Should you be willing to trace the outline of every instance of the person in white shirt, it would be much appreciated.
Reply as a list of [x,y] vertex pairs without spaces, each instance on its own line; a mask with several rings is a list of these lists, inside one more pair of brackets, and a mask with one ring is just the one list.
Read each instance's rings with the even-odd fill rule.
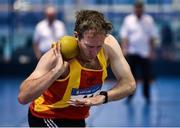
[[57,19],[56,18],[56,10],[54,6],[48,6],[45,10],[45,12],[46,18],[39,22],[36,26],[34,34],[34,39],[33,46],[36,58],[38,59],[47,51],[51,48],[51,44],[54,42],[58,41],[62,36],[66,35],[66,31],[65,24],[61,21]]
[[[147,102],[149,103],[150,101],[150,85],[152,74],[151,65],[151,61],[155,56],[155,40],[157,37],[157,29],[154,23],[154,22],[153,18],[149,15],[144,13],[144,6],[143,2],[137,0],[134,4],[134,13],[130,14],[126,16],[123,22],[122,26],[120,30],[120,36],[122,40],[122,48],[124,55],[125,55],[130,66],[133,74],[136,80],[137,80],[137,67],[141,70],[142,76],[142,81],[144,86],[143,90],[144,98],[145,96]],[[131,100],[133,95],[132,95],[128,97],[128,101],[130,101]]]

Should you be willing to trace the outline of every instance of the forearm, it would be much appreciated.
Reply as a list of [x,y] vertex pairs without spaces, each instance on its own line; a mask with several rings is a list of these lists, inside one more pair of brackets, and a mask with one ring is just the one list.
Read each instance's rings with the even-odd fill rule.
[[117,82],[115,86],[111,89],[108,91],[108,102],[111,101],[119,100],[124,98],[129,95],[133,94],[133,91],[134,93],[136,86],[135,87],[135,82],[133,79],[129,81],[121,81]]
[[20,90],[18,98],[20,103],[23,104],[28,104],[26,103],[30,102],[40,96],[46,89],[50,87],[52,83],[56,80],[59,75],[56,74],[58,73],[53,70],[52,70],[42,76],[36,79],[31,79],[25,80],[22,84],[20,88]]
[[150,51],[149,58],[152,60],[154,60],[156,56],[156,51],[155,53],[156,46],[155,39],[153,38],[151,38],[150,41],[149,45],[150,43]]
[[151,38],[150,41],[150,50],[153,51],[155,50],[156,46],[156,39],[155,38]]
[[68,101],[69,104],[75,106],[79,107],[86,106],[91,106],[100,105],[104,103],[106,103],[106,97],[108,101],[108,102],[118,100],[123,98],[133,93],[135,89],[135,83],[133,79],[132,81],[128,82],[124,82],[122,81],[117,83],[117,85],[108,91],[107,90],[107,95],[105,94],[100,94],[94,97],[80,99],[72,100]]

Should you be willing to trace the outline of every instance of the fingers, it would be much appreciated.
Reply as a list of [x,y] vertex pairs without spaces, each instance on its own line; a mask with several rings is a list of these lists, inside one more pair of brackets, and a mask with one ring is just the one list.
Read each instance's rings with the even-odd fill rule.
[[77,99],[73,100],[75,99],[69,99],[71,100],[67,101],[67,103],[73,106],[78,107],[91,106],[92,104],[91,105],[91,100],[88,98],[84,98],[86,99]]
[[75,100],[71,99],[68,101],[67,102],[67,103],[73,106],[77,107],[81,107],[85,106],[85,101],[84,100],[76,99]]
[[103,104],[104,98],[102,95],[98,95],[93,97],[88,98],[78,99],[70,99],[67,103],[73,106],[79,107],[90,106],[94,106],[98,105]]
[[56,43],[56,48],[58,56],[60,53],[60,43]]
[[52,46],[55,56],[59,56],[60,55],[61,57],[60,47],[60,43],[53,43]]
[[53,51],[55,56],[57,55],[56,47],[56,43],[53,47]]

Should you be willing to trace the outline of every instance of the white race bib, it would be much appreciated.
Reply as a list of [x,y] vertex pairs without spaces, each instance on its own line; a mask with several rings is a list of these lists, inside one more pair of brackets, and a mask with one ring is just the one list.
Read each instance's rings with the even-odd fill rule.
[[96,85],[95,85],[89,88],[81,89],[73,88],[71,94],[71,99],[79,99],[91,97],[98,95],[101,89],[102,85],[100,84]]

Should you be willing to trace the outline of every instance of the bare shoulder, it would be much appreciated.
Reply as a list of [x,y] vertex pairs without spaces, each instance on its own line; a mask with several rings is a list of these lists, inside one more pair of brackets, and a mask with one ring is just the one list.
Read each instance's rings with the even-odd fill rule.
[[115,57],[113,56],[120,55],[121,54],[121,50],[120,46],[118,42],[115,38],[114,36],[110,35],[108,35],[105,39],[104,47],[106,55],[108,58]]
[[[104,43],[106,53],[108,58],[108,64],[110,64],[112,70],[114,75],[115,75],[117,80],[120,80],[127,75],[129,71],[128,65],[122,53],[121,47],[120,46],[117,40],[111,35],[109,35],[105,40],[105,45]],[[125,73],[126,75],[124,75]]]
[[109,33],[105,39],[105,44],[108,44],[108,42],[113,40],[114,39],[115,39],[113,35],[110,34]]
[[107,47],[112,48],[120,48],[120,46],[118,42],[114,36],[110,35],[108,35],[105,39],[105,47],[109,48]]

